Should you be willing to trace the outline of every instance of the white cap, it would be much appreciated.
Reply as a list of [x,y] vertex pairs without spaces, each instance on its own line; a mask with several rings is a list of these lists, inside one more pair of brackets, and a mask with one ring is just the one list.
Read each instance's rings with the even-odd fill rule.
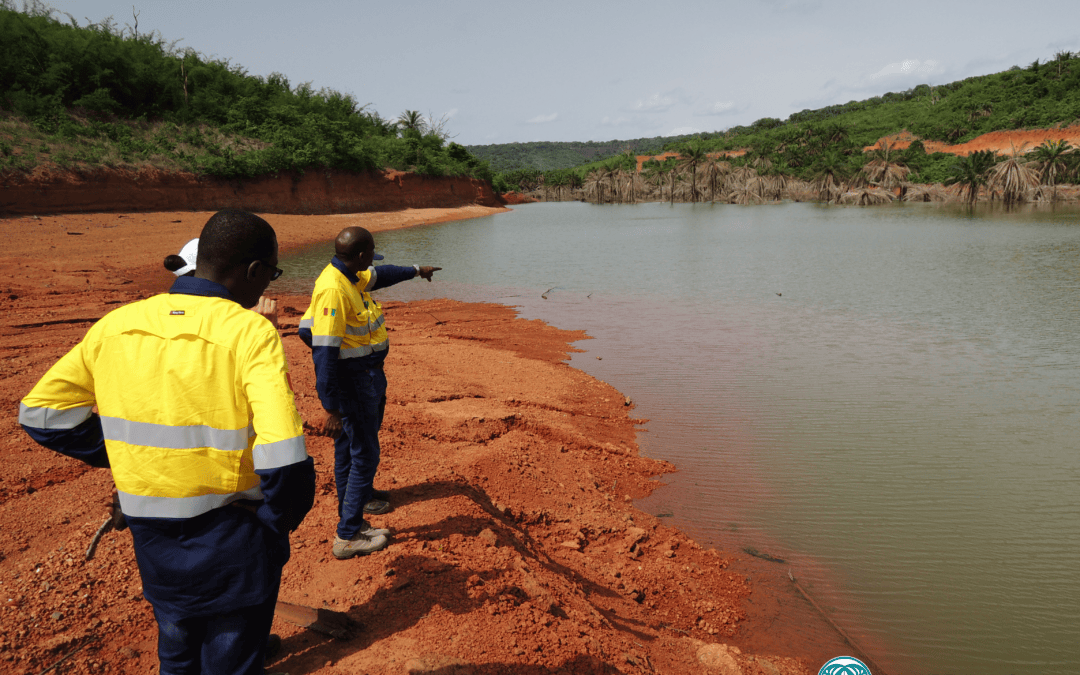
[[199,239],[195,238],[186,243],[180,251],[178,255],[186,261],[184,266],[174,271],[174,274],[178,277],[182,276],[192,271],[196,268],[196,263]]

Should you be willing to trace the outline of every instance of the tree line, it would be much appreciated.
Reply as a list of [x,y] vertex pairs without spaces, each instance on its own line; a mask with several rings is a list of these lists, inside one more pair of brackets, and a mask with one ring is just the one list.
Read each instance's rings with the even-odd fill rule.
[[[716,155],[746,152],[746,160],[728,157],[735,169],[748,162],[756,171],[764,165],[770,174],[805,183],[812,182],[823,172],[854,177],[873,158],[862,149],[876,144],[880,139],[906,130],[925,139],[957,144],[991,131],[1048,127],[1080,121],[1080,56],[1063,50],[1044,63],[1038,60],[1024,68],[1016,66],[1005,72],[970,78],[938,86],[922,85],[909,90],[791,114],[788,119],[762,118],[749,125],[733,127],[723,132],[702,133],[689,141],[698,143],[707,154]],[[499,177],[509,186],[561,185],[583,187],[587,175],[596,170],[611,170],[626,161],[614,156],[560,170],[538,171],[524,167],[501,173]],[[927,153],[920,141],[900,153],[912,183],[944,183],[952,176],[956,157],[945,153]],[[665,152],[682,152],[689,140],[672,138],[662,147]],[[641,178],[647,184],[660,169],[650,164]],[[1073,173],[1065,171],[1062,180],[1073,180]],[[675,162],[663,164],[665,176]],[[619,150],[633,149],[625,143]]]
[[541,192],[545,200],[581,200],[599,204],[632,203],[642,201],[717,202],[737,204],[758,204],[784,200],[866,205],[881,204],[896,201],[956,201],[999,200],[1007,206],[1029,201],[1053,202],[1059,199],[1058,185],[1080,182],[1080,153],[1067,142],[1051,140],[1031,149],[1024,145],[1003,156],[987,150],[960,157],[939,153],[947,163],[942,181],[923,182],[912,166],[928,160],[920,140],[900,150],[898,143],[884,138],[867,152],[847,157],[838,149],[842,139],[833,139],[831,144],[822,140],[805,172],[797,176],[782,155],[759,148],[735,155],[710,152],[703,141],[694,140],[681,145],[669,158],[646,160],[638,171],[636,158],[631,151],[584,168],[544,172],[519,171],[499,175],[496,180],[514,179],[519,190]]

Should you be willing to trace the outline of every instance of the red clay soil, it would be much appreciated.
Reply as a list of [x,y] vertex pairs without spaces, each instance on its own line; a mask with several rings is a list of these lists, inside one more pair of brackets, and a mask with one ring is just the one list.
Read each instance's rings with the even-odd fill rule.
[[513,205],[536,202],[537,200],[520,192],[513,191],[499,195],[502,202],[507,205]]
[[211,210],[232,207],[261,213],[316,214],[393,211],[409,208],[455,207],[473,204],[492,207],[503,205],[486,181],[462,177],[429,177],[398,171],[351,173],[332,170],[310,170],[302,174],[286,173],[253,179],[229,180],[149,169],[135,171],[102,167],[88,172],[60,170],[53,166],[40,166],[27,174],[10,172],[0,176],[0,215],[40,215],[46,213],[161,211],[178,209]]
[[[383,459],[376,485],[390,491],[394,511],[371,520],[394,531],[391,547],[368,557],[339,562],[330,555],[336,517],[331,440],[309,435],[306,442],[319,470],[316,506],[292,538],[292,559],[285,570],[281,600],[345,613],[359,624],[350,639],[335,640],[276,618],[274,629],[285,641],[270,670],[301,674],[417,673],[462,674],[646,673],[807,674],[834,656],[853,652],[789,583],[783,567],[741,554],[707,549],[634,507],[673,466],[638,455],[632,407],[614,388],[566,365],[571,342],[587,336],[520,319],[508,307],[437,300],[386,304],[392,347],[386,367],[391,386],[383,431]],[[115,307],[167,288],[173,277],[159,266],[162,258],[199,231],[209,213],[126,213],[0,220],[6,240],[0,264],[0,579],[0,672],[55,673],[155,673],[156,625],[141,588],[128,532],[106,534],[91,562],[83,559],[91,537],[106,517],[111,476],[34,445],[16,423],[18,401],[54,362],[80,339],[94,321]],[[266,215],[285,249],[331,237],[348,223],[375,230],[481,214],[473,207],[456,213],[451,209],[324,217]],[[307,297],[280,296],[282,333],[300,411],[309,425],[322,424],[309,353],[295,333]]]
[[[966,156],[974,152],[989,150],[1001,155],[1011,155],[1014,151],[1023,154],[1031,151],[1048,140],[1056,141],[1063,140],[1074,146],[1080,146],[1080,125],[1063,128],[997,131],[981,135],[965,143],[953,145],[937,141],[923,140],[924,147],[927,153],[941,152],[961,156]],[[884,137],[872,146],[867,146],[864,151],[872,150],[884,141],[894,144],[894,149],[906,149],[918,137],[905,130],[900,133]]]

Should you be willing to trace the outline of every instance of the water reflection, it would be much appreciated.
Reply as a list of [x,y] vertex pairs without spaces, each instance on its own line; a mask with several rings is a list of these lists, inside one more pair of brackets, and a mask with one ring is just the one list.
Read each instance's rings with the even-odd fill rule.
[[[571,363],[630,394],[650,424],[640,440],[646,453],[672,461],[681,469],[643,506],[675,515],[675,523],[704,540],[726,538],[785,556],[840,624],[866,626],[887,652],[873,656],[892,672],[955,673],[1076,672],[1080,665],[1080,587],[1069,572],[1080,562],[1080,453],[1080,356],[1077,293],[1080,289],[1080,222],[1076,209],[955,209],[924,205],[850,209],[796,204],[745,208],[709,204],[613,206],[544,204],[524,206],[504,216],[377,234],[378,249],[393,263],[442,265],[436,283],[401,284],[382,297],[401,299],[444,296],[517,304],[523,315],[591,334]],[[282,262],[293,282],[317,275],[332,251],[327,247]]]

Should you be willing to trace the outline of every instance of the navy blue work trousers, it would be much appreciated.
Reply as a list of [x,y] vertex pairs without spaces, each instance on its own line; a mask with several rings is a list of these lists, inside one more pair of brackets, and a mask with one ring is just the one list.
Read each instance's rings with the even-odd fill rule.
[[271,596],[259,605],[241,608],[226,613],[209,616],[180,617],[154,606],[154,611],[159,626],[158,649],[161,675],[263,675],[265,653],[273,619],[280,583],[281,571],[279,567]]
[[339,521],[336,535],[344,540],[352,539],[364,526],[363,506],[372,498],[373,482],[380,460],[379,434],[385,409],[387,382],[382,368],[373,368],[352,376],[342,387],[348,394],[342,408],[342,433],[335,441],[335,477],[338,500]]

